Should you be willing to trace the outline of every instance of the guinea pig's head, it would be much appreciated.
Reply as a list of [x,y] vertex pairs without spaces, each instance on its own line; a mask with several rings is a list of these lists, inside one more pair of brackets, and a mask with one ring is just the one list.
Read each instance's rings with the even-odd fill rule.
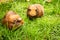
[[23,23],[23,21],[19,15],[12,15],[14,16],[10,16],[8,21],[8,25],[9,29],[12,29],[14,27],[21,26]]
[[32,17],[37,15],[37,9],[34,5],[30,5],[28,8],[27,13],[27,15],[32,16]]

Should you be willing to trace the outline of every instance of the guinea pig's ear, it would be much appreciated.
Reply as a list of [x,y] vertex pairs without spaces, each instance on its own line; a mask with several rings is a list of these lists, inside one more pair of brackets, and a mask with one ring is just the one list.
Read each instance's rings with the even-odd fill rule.
[[35,11],[38,12],[38,9],[37,6]]
[[34,10],[38,13],[38,9]]
[[36,15],[38,15],[38,8],[34,11],[36,11]]
[[28,11],[31,11],[31,9],[28,9]]

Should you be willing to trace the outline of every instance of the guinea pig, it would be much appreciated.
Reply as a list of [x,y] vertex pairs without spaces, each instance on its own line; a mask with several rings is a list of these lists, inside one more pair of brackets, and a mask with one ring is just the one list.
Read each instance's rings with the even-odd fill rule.
[[27,16],[30,18],[39,17],[43,16],[44,12],[44,7],[42,5],[38,4],[34,4],[29,6],[28,7],[27,12]]
[[2,21],[3,24],[6,24],[9,29],[11,29],[15,27],[17,28],[18,27],[22,25],[23,25],[23,21],[21,17],[13,11],[8,11],[4,17]]

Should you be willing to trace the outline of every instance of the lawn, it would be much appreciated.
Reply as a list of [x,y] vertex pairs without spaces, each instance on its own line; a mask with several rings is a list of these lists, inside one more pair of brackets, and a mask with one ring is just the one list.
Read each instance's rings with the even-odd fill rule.
[[[30,2],[26,2],[23,0],[24,1],[20,0],[15,1],[17,0],[13,1],[15,2],[9,2],[0,4],[0,40],[60,40],[60,2],[59,4],[60,0],[52,0],[52,2],[50,3],[48,3],[42,0],[31,0]],[[14,11],[21,16],[24,21],[24,25],[23,25],[19,28],[16,30],[11,30],[11,31],[6,28],[6,26],[1,23],[2,19],[4,16],[7,10],[13,10]],[[32,4],[37,4],[38,3],[44,6],[44,15],[40,18],[38,18],[31,20],[30,21],[26,14],[28,6]]]

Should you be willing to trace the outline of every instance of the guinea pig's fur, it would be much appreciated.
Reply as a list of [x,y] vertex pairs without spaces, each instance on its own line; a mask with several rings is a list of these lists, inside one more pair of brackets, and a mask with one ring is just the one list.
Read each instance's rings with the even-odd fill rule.
[[20,27],[23,23],[23,21],[21,17],[13,11],[8,11],[4,17],[2,21],[3,24],[9,24],[6,26],[10,29],[11,29],[18,26],[19,25]]
[[29,16],[29,18],[35,17],[39,17],[43,16],[44,12],[44,7],[42,5],[38,4],[32,4],[34,5],[30,5],[27,10],[27,16]]

